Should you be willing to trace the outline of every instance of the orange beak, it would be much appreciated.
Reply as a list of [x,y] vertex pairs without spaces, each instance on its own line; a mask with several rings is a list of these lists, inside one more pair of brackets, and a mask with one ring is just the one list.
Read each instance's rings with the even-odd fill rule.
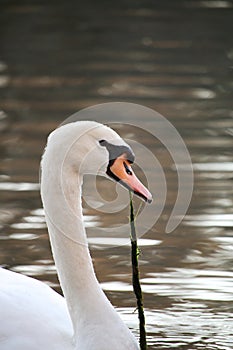
[[113,175],[114,179],[118,181],[124,186],[135,193],[137,195],[145,200],[146,202],[151,203],[152,201],[152,195],[148,190],[140,181],[136,176],[133,171],[131,167],[130,162],[126,159],[126,155],[124,154],[114,160],[113,164],[109,166],[109,170],[110,176]]

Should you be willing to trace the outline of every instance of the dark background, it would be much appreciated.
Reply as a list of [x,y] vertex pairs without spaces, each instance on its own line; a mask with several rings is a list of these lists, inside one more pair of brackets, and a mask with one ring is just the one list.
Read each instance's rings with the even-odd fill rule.
[[[195,180],[193,196],[187,216],[174,233],[167,235],[162,230],[163,225],[158,225],[149,232],[147,238],[161,241],[158,246],[143,247],[141,274],[147,314],[148,341],[151,349],[214,350],[229,350],[233,348],[233,319],[232,315],[233,287],[232,229],[233,215],[232,164],[233,106],[232,85],[233,49],[233,1],[181,1],[176,0],[152,1],[44,1],[9,1],[0,1],[0,244],[0,264],[15,271],[39,278],[60,291],[50,251],[38,188],[39,164],[48,133],[69,115],[85,107],[104,102],[121,101],[133,102],[155,109],[172,122],[183,138],[190,152],[194,166]],[[131,289],[129,251],[124,248],[103,249],[91,248],[99,281],[105,283],[104,288],[113,303],[136,334],[137,322],[136,315],[131,313],[135,304]],[[169,198],[176,199],[177,183],[172,180],[169,184]],[[174,180],[173,171],[165,162],[165,172]],[[161,219],[165,221],[170,211],[169,202]],[[99,216],[104,227],[108,218]],[[86,215],[95,215],[90,209]]]
[[9,1],[0,1],[1,59],[1,93],[0,104],[5,113],[15,120],[45,120],[52,116],[60,119],[81,108],[96,103],[121,100],[144,104],[157,110],[170,119],[179,115],[186,119],[201,121],[207,115],[213,122],[219,118],[228,117],[232,106],[231,81],[233,52],[232,45],[233,1],[120,1],[116,2],[106,1]]

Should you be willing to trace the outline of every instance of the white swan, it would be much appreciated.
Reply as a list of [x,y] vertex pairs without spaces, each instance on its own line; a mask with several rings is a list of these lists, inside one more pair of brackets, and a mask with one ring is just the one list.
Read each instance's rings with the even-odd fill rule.
[[111,129],[101,124],[86,121],[71,123],[63,126],[52,132],[48,139],[48,144],[42,159],[41,194],[46,217],[53,254],[65,299],[43,283],[36,280],[4,269],[0,269],[0,350],[7,350],[75,350],[114,350],[139,349],[137,341],[112,306],[103,292],[96,278],[88,248],[86,236],[82,218],[81,195],[82,178],[85,173],[108,175],[132,190],[147,201],[151,201],[151,193],[141,184],[132,171],[130,164],[133,160],[134,156],[129,146]]

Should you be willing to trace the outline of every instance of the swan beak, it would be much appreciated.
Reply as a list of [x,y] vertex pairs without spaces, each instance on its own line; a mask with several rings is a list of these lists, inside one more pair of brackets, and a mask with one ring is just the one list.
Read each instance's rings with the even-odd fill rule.
[[114,160],[114,161],[110,166],[109,164],[108,174],[117,181],[119,181],[122,185],[130,190],[140,197],[144,199],[146,202],[151,203],[152,201],[152,195],[149,191],[141,182],[134,173],[131,167],[131,163],[127,160],[124,154]]

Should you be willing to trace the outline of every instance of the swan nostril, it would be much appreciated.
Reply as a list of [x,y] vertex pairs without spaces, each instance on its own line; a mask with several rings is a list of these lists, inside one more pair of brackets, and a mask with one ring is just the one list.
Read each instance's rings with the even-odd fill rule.
[[133,174],[129,167],[128,166],[125,162],[123,162],[126,172],[128,175],[132,175]]

